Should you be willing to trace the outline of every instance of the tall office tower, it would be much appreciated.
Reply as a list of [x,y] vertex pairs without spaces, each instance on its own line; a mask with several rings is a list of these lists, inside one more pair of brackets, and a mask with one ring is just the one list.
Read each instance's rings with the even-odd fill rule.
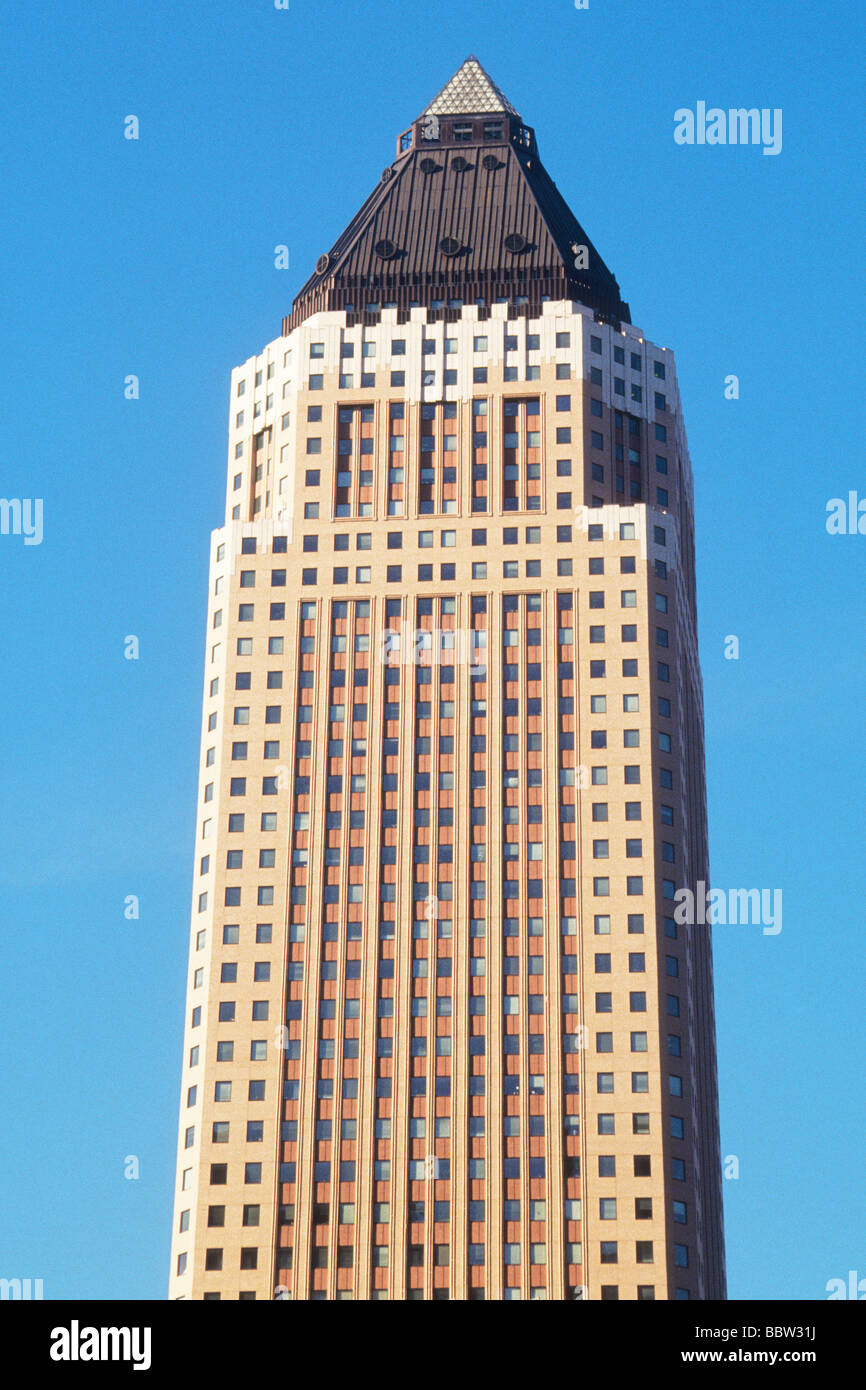
[[724,1279],[711,956],[708,929],[674,921],[675,886],[708,879],[701,685],[697,661],[691,475],[672,355],[635,329],[616,282],[540,163],[534,134],[472,57],[405,133],[375,189],[301,290],[278,338],[232,373],[226,519],[212,539],[194,892],[171,1283],[175,1299],[722,1299]]

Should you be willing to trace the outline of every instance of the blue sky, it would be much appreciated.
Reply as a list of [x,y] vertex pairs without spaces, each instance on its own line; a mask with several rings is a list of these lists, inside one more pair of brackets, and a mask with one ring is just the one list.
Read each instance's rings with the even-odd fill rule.
[[[294,294],[393,158],[395,139],[471,51],[536,130],[544,163],[617,278],[638,326],[676,353],[695,477],[700,633],[705,689],[712,876],[716,885],[782,889],[784,929],[716,928],[716,976],[723,1153],[737,1155],[741,1176],[725,1184],[730,1297],[823,1298],[828,1279],[866,1270],[862,1058],[864,740],[854,721],[863,693],[866,536],[828,536],[826,501],[866,487],[861,438],[862,359],[854,341],[862,305],[861,80],[862,19],[831,4],[594,0],[581,12],[569,0],[330,3],[296,0],[283,12],[267,0],[73,5],[5,0],[2,253],[2,495],[45,499],[43,544],[0,535],[0,744],[5,832],[0,870],[0,1218],[3,1277],[43,1277],[46,1297],[165,1297],[167,1278],[192,856],[209,530],[222,520],[229,370],[276,336]],[[754,147],[680,147],[673,142],[674,110],[698,103],[783,109],[783,152],[770,158]],[[123,660],[125,635],[140,637],[140,661]],[[126,115],[140,117],[140,140],[122,138]],[[140,400],[124,400],[124,377],[140,377]],[[275,245],[290,247],[290,269],[274,269]],[[740,400],[724,400],[724,378],[739,376]],[[139,895],[140,919],[124,920],[126,895]],[[739,660],[724,659],[724,638],[739,636]],[[123,1178],[128,1154],[139,1157],[140,1179]]]

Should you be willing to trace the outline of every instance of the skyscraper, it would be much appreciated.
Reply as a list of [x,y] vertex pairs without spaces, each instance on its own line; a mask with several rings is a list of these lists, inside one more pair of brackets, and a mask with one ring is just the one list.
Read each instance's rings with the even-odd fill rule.
[[212,536],[195,874],[170,1296],[201,1299],[723,1298],[725,1293],[710,930],[674,920],[675,887],[708,879],[701,685],[697,657],[691,472],[672,356],[632,325],[617,283],[540,163],[534,133],[472,57],[398,140],[396,159],[299,293],[279,337],[231,374],[226,524]]

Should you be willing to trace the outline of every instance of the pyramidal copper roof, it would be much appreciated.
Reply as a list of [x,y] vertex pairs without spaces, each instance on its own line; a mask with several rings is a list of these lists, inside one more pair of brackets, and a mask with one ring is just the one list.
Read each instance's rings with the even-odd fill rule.
[[482,319],[494,303],[509,303],[509,313],[537,316],[546,300],[575,300],[591,308],[599,319],[613,322],[630,321],[630,313],[613,276],[542,165],[533,133],[475,58],[470,56],[408,130],[399,137],[396,159],[383,172],[377,186],[331,248],[320,256],[313,274],[300,291],[282,327],[285,334],[314,312],[327,309],[345,310],[352,321],[376,321],[382,308],[395,307],[402,322],[416,306],[450,320],[459,317],[462,306],[476,304]]

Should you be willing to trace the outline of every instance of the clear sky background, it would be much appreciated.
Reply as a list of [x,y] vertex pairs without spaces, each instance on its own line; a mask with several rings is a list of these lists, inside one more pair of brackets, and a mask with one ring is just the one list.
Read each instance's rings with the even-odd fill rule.
[[[824,1298],[827,1280],[866,1270],[863,1095],[865,537],[826,534],[826,501],[866,487],[863,450],[862,14],[833,2],[592,0],[584,12],[567,0],[292,2],[287,12],[264,0],[71,4],[2,0],[1,386],[0,494],[44,500],[44,543],[0,535],[0,777],[3,823],[0,889],[0,1277],[43,1277],[46,1298],[166,1297],[191,885],[209,531],[223,519],[229,371],[277,336],[293,296],[393,159],[396,138],[471,52],[536,130],[544,163],[610,267],[646,336],[675,350],[695,476],[700,634],[705,689],[712,877],[717,886],[781,888],[785,907],[781,935],[746,926],[715,929],[722,1152],[739,1158],[739,1178],[725,1182],[730,1297]],[[753,147],[677,147],[673,111],[697,104],[783,108],[783,152],[774,158]],[[125,635],[140,637],[140,661],[123,660]],[[140,400],[123,399],[126,374],[140,377]],[[126,115],[140,117],[140,140],[122,138]],[[126,895],[140,896],[140,920],[124,920]],[[724,378],[739,375],[740,400],[724,400]],[[274,246],[290,247],[290,269],[274,269]],[[140,1179],[124,1179],[125,1156],[138,1156]],[[740,638],[739,660],[724,659],[726,636]]]

